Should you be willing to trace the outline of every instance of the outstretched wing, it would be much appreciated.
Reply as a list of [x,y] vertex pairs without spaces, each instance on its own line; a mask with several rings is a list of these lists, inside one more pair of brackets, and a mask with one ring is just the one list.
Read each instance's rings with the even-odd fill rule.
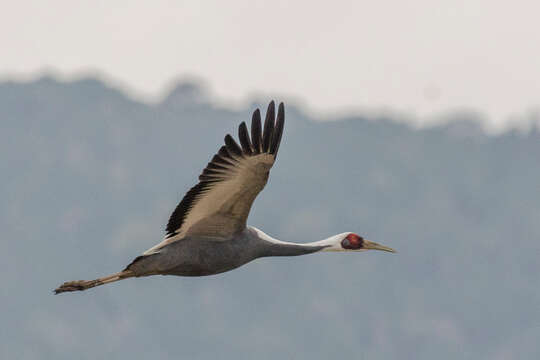
[[239,146],[230,134],[226,135],[224,145],[208,164],[199,177],[200,182],[189,190],[172,214],[166,228],[166,236],[163,242],[148,250],[145,254],[149,254],[170,243],[181,239],[188,235],[213,238],[217,240],[227,240],[235,233],[244,229],[250,209],[255,198],[267,183],[269,172],[275,161],[281,140],[284,124],[284,105],[280,102],[276,121],[274,101],[268,107],[263,131],[261,127],[261,118],[259,108],[253,114],[251,128],[251,140],[245,122],[241,123],[239,127]]

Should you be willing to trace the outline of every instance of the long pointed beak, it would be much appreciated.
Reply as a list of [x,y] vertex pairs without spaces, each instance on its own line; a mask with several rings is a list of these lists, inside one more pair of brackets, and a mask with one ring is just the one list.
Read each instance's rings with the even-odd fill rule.
[[378,243],[365,240],[364,239],[363,245],[362,247],[366,249],[375,250],[385,251],[395,253],[397,252],[393,249],[389,247],[382,245],[378,244]]

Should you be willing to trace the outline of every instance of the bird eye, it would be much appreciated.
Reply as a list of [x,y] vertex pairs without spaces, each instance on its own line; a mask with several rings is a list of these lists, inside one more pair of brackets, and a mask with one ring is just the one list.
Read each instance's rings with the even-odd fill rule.
[[362,248],[363,242],[363,238],[355,234],[350,233],[352,234],[347,235],[342,241],[341,244],[344,249],[349,249],[353,250]]

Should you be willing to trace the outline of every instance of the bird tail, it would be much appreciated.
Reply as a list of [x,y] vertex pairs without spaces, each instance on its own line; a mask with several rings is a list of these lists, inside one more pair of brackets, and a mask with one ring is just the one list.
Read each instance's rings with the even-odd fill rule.
[[135,276],[133,272],[129,270],[125,270],[120,272],[103,277],[93,280],[81,280],[65,282],[60,286],[54,290],[54,293],[57,294],[65,292],[77,291],[81,291],[98,286],[106,284],[128,278]]

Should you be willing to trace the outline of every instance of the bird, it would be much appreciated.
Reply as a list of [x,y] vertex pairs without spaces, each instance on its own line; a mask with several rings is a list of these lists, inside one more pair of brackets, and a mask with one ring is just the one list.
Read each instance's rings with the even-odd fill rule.
[[270,171],[276,160],[284,129],[285,117],[284,104],[280,102],[276,117],[274,100],[268,106],[263,126],[259,108],[253,112],[250,133],[245,122],[240,123],[238,130],[239,145],[229,133],[224,138],[224,144],[211,159],[199,177],[199,182],[188,191],[172,213],[166,227],[166,234],[163,240],[137,257],[120,272],[92,280],[67,281],[54,290],[55,294],[83,290],[129,278],[155,275],[204,276],[217,274],[233,270],[258,258],[278,256],[295,256],[323,252],[360,252],[368,250],[395,252],[392,248],[367,240],[353,232],[344,232],[319,241],[307,243],[298,243],[283,241],[273,238],[257,228],[247,225],[247,219],[254,200],[266,185]]

